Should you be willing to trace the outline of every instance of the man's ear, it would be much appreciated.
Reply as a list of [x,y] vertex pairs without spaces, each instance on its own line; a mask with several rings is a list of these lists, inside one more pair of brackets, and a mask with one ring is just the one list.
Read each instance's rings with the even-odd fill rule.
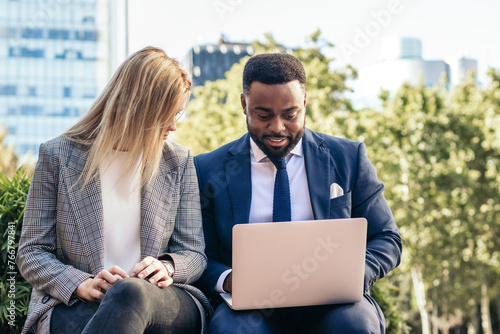
[[243,111],[246,116],[247,112],[246,107],[247,107],[246,100],[244,93],[241,93],[240,97],[241,101],[241,103],[243,110]]
[[307,92],[305,92],[304,99],[304,107],[306,107],[307,101],[306,103],[307,97]]

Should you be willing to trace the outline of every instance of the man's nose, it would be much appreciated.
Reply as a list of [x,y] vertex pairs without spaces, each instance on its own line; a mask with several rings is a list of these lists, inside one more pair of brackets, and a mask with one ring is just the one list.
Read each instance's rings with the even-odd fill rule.
[[279,133],[285,130],[285,128],[284,121],[280,118],[282,117],[274,117],[270,122],[269,126],[269,130],[273,132],[274,133]]

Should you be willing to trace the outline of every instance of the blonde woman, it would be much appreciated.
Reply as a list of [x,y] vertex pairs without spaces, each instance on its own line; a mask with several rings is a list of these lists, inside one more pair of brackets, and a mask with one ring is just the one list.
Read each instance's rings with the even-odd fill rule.
[[205,317],[212,312],[204,295],[190,284],[199,278],[206,266],[197,179],[190,151],[167,139],[170,132],[176,130],[176,118],[183,110],[189,97],[191,82],[184,71],[160,49],[148,47],[135,53],[125,60],[87,114],[63,135],[41,145],[39,156],[27,200],[17,260],[22,275],[33,287],[27,320],[22,333],[197,333],[205,331]]

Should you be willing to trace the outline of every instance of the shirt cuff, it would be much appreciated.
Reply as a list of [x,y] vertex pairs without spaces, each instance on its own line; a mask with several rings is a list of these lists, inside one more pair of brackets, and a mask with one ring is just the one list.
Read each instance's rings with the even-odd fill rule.
[[215,287],[215,291],[219,292],[220,293],[226,293],[223,288],[223,284],[225,280],[226,277],[231,273],[232,269],[227,269],[229,270],[224,271],[220,276]]

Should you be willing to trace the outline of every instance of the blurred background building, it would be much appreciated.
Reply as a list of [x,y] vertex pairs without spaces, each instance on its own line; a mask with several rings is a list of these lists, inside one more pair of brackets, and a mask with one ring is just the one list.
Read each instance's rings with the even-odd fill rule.
[[217,44],[198,45],[189,50],[182,63],[190,75],[192,81],[194,86],[202,85],[207,81],[213,81],[224,78],[225,73],[230,69],[232,65],[239,62],[242,57],[253,55],[254,50],[251,44],[245,43],[236,43],[226,42],[222,35]]
[[0,0],[0,125],[6,124],[8,132],[7,143],[14,143],[17,155],[22,156],[28,151],[32,151],[36,157],[40,143],[59,135],[76,122],[89,108],[112,74],[125,57],[127,52],[126,23],[126,0],[87,0],[69,1],[47,0]]
[[371,108],[381,106],[378,96],[382,88],[393,94],[405,82],[416,85],[422,82],[424,86],[429,87],[436,85],[442,82],[448,87],[458,84],[463,81],[466,73],[470,70],[477,72],[478,65],[476,60],[463,57],[457,58],[448,58],[444,60],[426,60],[422,58],[422,43],[420,39],[408,37],[398,37],[392,36],[385,39],[383,45],[382,59],[378,62],[360,69],[358,78],[353,84],[354,91],[353,102],[355,108]]

